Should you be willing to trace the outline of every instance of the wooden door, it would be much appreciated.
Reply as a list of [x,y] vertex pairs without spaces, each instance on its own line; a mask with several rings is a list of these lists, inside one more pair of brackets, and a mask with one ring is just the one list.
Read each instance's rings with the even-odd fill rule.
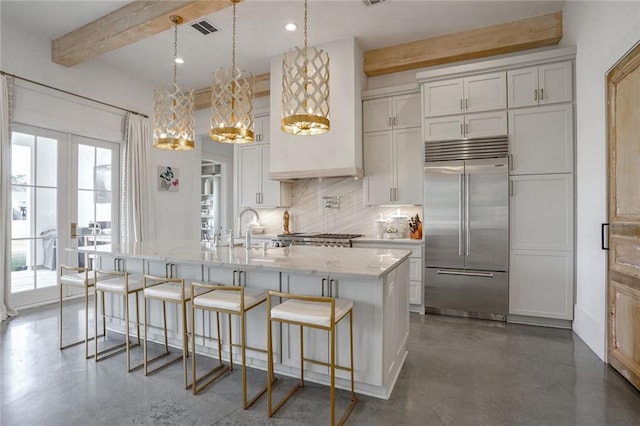
[[640,192],[637,187],[640,180],[640,97],[640,45],[638,45],[619,62],[608,74],[608,120],[609,192],[608,196],[610,225],[609,232],[610,249],[608,263],[608,362],[635,386],[640,389]]

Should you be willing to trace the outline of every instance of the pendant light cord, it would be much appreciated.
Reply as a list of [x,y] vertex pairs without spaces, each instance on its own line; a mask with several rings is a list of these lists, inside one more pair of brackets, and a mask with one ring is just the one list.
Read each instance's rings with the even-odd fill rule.
[[178,48],[178,21],[174,19],[174,44],[173,77],[173,82],[174,86],[176,85],[177,81],[177,61],[176,63]]
[[304,5],[304,50],[306,55],[308,43],[307,28],[307,23],[308,7],[307,0],[305,0]]
[[234,0],[233,5],[233,20],[232,41],[232,75],[236,74],[235,73],[236,63],[236,3]]

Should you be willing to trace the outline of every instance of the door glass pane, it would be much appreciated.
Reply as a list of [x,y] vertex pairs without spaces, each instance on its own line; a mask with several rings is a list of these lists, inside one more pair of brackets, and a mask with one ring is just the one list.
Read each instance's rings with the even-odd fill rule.
[[26,238],[30,236],[31,228],[31,222],[30,217],[32,212],[30,208],[32,188],[19,185],[12,185],[12,238]]
[[95,147],[84,145],[78,145],[78,188],[91,190],[94,189],[94,177],[95,155]]
[[78,223],[78,234],[83,235],[90,234],[89,225],[95,221],[94,198],[94,192],[86,190],[78,190],[78,217],[77,215]]
[[57,187],[57,140],[43,137],[37,137],[37,155],[36,162],[37,166],[36,183],[39,186]]
[[12,240],[11,265],[11,275],[12,291],[13,293],[23,291],[32,290],[35,286],[33,272],[29,270],[28,265],[30,262],[30,240]]
[[28,185],[32,184],[32,161],[31,157],[35,142],[34,136],[17,133],[13,133],[12,140],[12,167],[11,171],[13,184]]

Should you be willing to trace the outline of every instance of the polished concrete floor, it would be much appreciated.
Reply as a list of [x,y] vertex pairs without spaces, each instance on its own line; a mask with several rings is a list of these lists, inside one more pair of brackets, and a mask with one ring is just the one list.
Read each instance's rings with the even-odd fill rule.
[[[408,357],[391,399],[387,401],[362,396],[347,424],[368,425],[640,425],[640,393],[611,368],[603,364],[572,331],[439,316],[420,316],[412,313]],[[242,411],[240,370],[236,369],[230,376],[196,396],[182,389],[182,368],[180,363],[145,378],[140,370],[126,374],[123,354],[98,362],[84,359],[84,349],[80,345],[63,351],[57,349],[57,305],[24,311],[18,316],[0,324],[0,425],[247,425],[266,424],[289,425],[324,425],[329,423],[327,388],[310,383],[300,391],[270,420],[266,415],[266,398],[261,398],[250,410]],[[250,382],[264,382],[264,372],[251,371]],[[76,318],[83,317],[82,304],[73,302],[71,309]],[[346,405],[349,394],[339,391],[340,408]]]

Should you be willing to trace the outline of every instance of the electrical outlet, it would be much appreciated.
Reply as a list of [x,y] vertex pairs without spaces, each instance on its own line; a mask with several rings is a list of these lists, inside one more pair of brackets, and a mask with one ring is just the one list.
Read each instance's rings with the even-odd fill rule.
[[77,236],[77,223],[73,222],[74,223],[71,223],[70,231],[71,235],[71,238],[76,238]]

